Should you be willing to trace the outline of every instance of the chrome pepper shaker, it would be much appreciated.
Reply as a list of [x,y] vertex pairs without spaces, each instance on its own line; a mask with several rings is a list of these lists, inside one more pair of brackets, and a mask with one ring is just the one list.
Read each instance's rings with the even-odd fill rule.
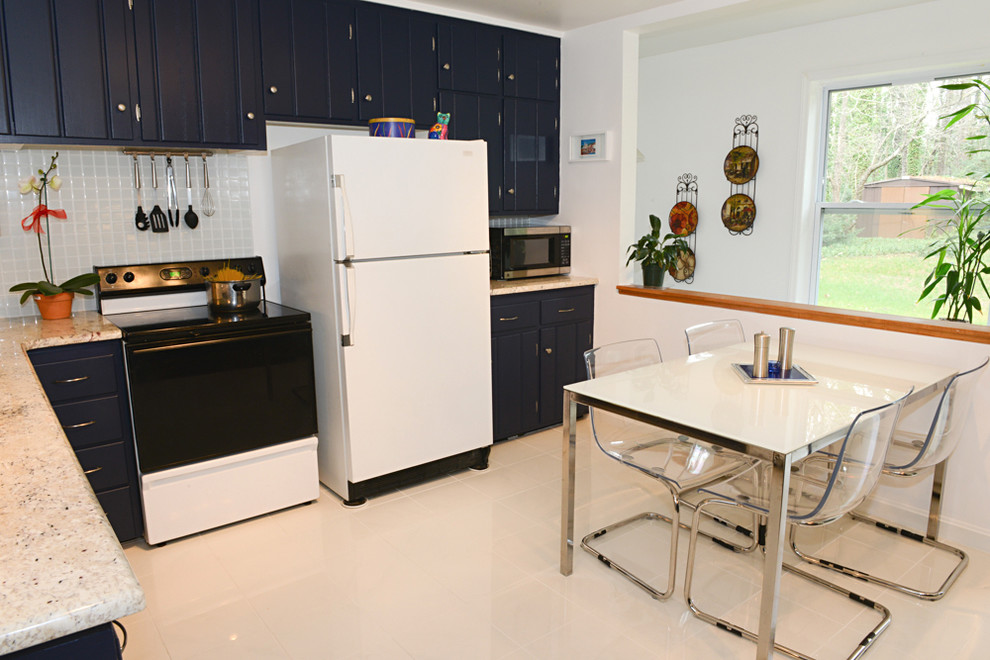
[[770,336],[764,332],[759,332],[754,335],[754,354],[752,370],[752,377],[762,379],[768,377],[768,359],[770,340]]
[[780,365],[781,373],[781,377],[787,378],[789,372],[793,365],[793,349],[795,332],[794,328],[782,327],[779,330],[778,361]]

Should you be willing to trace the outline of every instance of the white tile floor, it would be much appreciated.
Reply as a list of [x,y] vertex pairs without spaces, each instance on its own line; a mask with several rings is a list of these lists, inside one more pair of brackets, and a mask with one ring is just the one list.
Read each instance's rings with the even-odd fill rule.
[[[123,620],[130,635],[125,660],[254,658],[335,659],[657,658],[686,659],[755,657],[755,646],[695,619],[686,608],[681,591],[688,536],[682,535],[677,593],[669,601],[659,603],[579,549],[572,577],[559,574],[560,429],[554,429],[496,445],[487,472],[467,471],[376,498],[360,509],[345,509],[333,494],[323,489],[318,502],[193,536],[153,549],[139,542],[124,549],[147,595],[148,609]],[[893,624],[866,656],[873,659],[942,658],[986,658],[990,644],[990,554],[973,550],[969,567],[945,600],[929,604],[822,571],[818,572],[890,607]],[[785,575],[777,639],[822,658],[844,658],[874,622],[874,611]],[[578,536],[632,512],[659,508],[656,485],[592,449],[585,420],[580,423]],[[695,599],[717,613],[756,622],[760,565],[756,554],[735,555],[710,544],[700,544]],[[842,525],[843,538],[833,544],[843,556],[878,560],[892,541],[856,525]],[[612,539],[612,549],[639,563],[652,546],[665,553],[665,531],[644,524]],[[923,579],[941,564],[927,553],[916,554],[896,543],[885,568]],[[838,532],[811,533],[809,544],[827,544]],[[665,579],[663,556],[643,569]]]

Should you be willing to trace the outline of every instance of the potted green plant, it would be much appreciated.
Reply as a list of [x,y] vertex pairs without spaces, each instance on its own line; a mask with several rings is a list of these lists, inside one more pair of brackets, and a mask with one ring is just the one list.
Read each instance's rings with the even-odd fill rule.
[[[57,191],[61,186],[62,179],[56,174],[58,152],[52,156],[48,170],[38,170],[39,178],[32,176],[18,181],[21,194],[35,193],[39,202],[29,215],[22,219],[22,228],[28,232],[33,231],[36,235],[44,280],[20,283],[10,287],[9,292],[21,292],[21,305],[33,297],[43,319],[66,318],[71,315],[71,307],[74,294],[92,295],[92,291],[86,289],[99,281],[96,273],[86,273],[76,276],[56,285],[54,277],[49,228],[49,218],[67,219],[66,211],[48,208],[48,189]],[[45,246],[48,252],[48,264],[45,258]],[[42,233],[47,238],[44,245],[42,241]]]
[[690,247],[684,238],[671,233],[666,234],[661,240],[660,234],[663,225],[661,219],[651,213],[650,218],[651,231],[644,235],[627,249],[628,257],[626,265],[634,261],[641,262],[643,273],[643,285],[649,287],[661,287],[666,272],[675,266],[678,255],[683,251],[690,251]]
[[[933,320],[944,310],[944,318],[972,323],[974,312],[981,311],[981,302],[975,295],[978,288],[990,297],[984,276],[990,274],[990,267],[986,263],[987,252],[990,248],[990,228],[983,223],[988,211],[985,180],[990,179],[990,173],[980,174],[969,172],[966,176],[975,177],[971,189],[944,189],[930,195],[912,208],[927,207],[951,210],[952,214],[948,217],[928,218],[929,232],[934,239],[924,259],[937,258],[936,264],[926,278],[919,302],[936,292],[932,315]],[[949,120],[945,127],[949,128],[969,114],[990,126],[990,86],[982,80],[975,79],[969,82],[942,85],[942,89],[955,90],[976,89],[984,100],[968,104],[941,118]],[[986,140],[990,130],[981,135],[974,135],[964,138],[973,141]],[[981,153],[989,150],[977,148],[968,153]]]

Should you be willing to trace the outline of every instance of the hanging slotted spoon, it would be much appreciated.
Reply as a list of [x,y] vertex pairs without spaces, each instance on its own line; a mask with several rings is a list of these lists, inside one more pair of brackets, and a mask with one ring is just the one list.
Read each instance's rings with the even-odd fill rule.
[[151,156],[152,172],[152,187],[154,191],[154,197],[155,205],[150,214],[151,226],[153,232],[160,233],[169,231],[168,219],[160,207],[157,202],[157,176],[156,167],[154,161],[154,155]]
[[187,226],[192,229],[196,228],[198,225],[199,219],[197,215],[193,210],[192,205],[192,191],[188,155],[184,155],[185,165],[185,176],[187,192],[188,209],[184,216],[184,220]]
[[201,204],[203,214],[209,217],[213,216],[216,211],[215,204],[210,189],[209,173],[208,170],[207,158],[204,154],[202,157],[204,166],[204,192]]
[[137,156],[133,156],[134,167],[135,185],[138,204],[135,216],[135,225],[138,230],[145,231],[150,228],[150,223],[147,216],[143,210],[142,205],[141,190],[140,167]]

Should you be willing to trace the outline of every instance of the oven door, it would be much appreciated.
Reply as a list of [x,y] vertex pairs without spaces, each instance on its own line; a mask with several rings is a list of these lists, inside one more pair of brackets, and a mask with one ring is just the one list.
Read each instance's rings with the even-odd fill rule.
[[311,327],[284,328],[150,342],[128,341],[125,347],[138,462],[143,474],[225,456],[314,435],[317,429]]

